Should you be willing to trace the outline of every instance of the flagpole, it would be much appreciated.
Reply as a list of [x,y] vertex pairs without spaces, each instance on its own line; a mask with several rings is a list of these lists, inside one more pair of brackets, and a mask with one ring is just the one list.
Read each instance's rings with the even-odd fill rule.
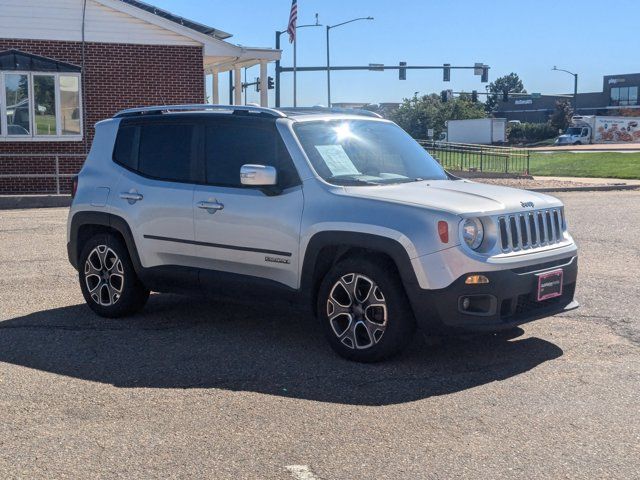
[[293,73],[293,106],[297,108],[297,34],[294,38],[293,47],[294,45]]

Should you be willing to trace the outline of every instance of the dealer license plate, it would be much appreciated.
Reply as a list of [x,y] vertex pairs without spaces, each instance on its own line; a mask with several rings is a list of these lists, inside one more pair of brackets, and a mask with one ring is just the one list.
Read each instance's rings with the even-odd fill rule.
[[561,296],[563,288],[563,270],[560,269],[538,275],[538,281],[537,300],[542,301]]

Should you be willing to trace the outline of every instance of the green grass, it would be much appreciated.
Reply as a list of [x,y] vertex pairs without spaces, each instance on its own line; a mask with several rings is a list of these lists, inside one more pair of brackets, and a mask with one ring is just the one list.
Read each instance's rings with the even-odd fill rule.
[[36,115],[35,120],[36,126],[36,130],[38,135],[56,135],[56,121],[55,116],[51,115]]
[[530,160],[530,171],[531,175],[550,176],[598,177],[607,178],[640,179],[640,153],[604,152],[580,153],[563,152],[553,153],[532,153]]

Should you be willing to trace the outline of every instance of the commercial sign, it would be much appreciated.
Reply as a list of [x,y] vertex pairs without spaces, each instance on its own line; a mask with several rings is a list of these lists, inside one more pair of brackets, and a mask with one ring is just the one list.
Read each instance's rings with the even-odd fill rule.
[[520,100],[515,100],[515,105],[522,105],[531,104],[533,103],[532,99],[518,99]]
[[600,143],[615,142],[640,142],[640,118],[624,117],[596,117],[595,126],[594,142]]

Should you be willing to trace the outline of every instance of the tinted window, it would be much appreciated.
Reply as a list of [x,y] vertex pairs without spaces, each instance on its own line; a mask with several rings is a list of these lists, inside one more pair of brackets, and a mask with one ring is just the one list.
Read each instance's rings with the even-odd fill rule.
[[215,124],[209,124],[206,129],[205,155],[206,159],[206,173],[207,183],[233,187],[241,187],[240,172],[242,165],[253,164],[272,166],[278,170],[278,185],[283,188],[295,185],[298,181],[297,173],[279,135],[272,124],[253,125],[248,122],[234,122],[222,121]]
[[119,129],[114,150],[113,159],[118,163],[126,167],[134,170],[137,169],[137,152],[134,152],[135,140],[136,134],[138,130],[138,127],[132,126],[127,126]]
[[140,127],[139,171],[143,174],[151,177],[165,180],[187,182],[192,180],[193,163],[194,159],[193,150],[195,129],[193,125],[179,124],[149,124]]

